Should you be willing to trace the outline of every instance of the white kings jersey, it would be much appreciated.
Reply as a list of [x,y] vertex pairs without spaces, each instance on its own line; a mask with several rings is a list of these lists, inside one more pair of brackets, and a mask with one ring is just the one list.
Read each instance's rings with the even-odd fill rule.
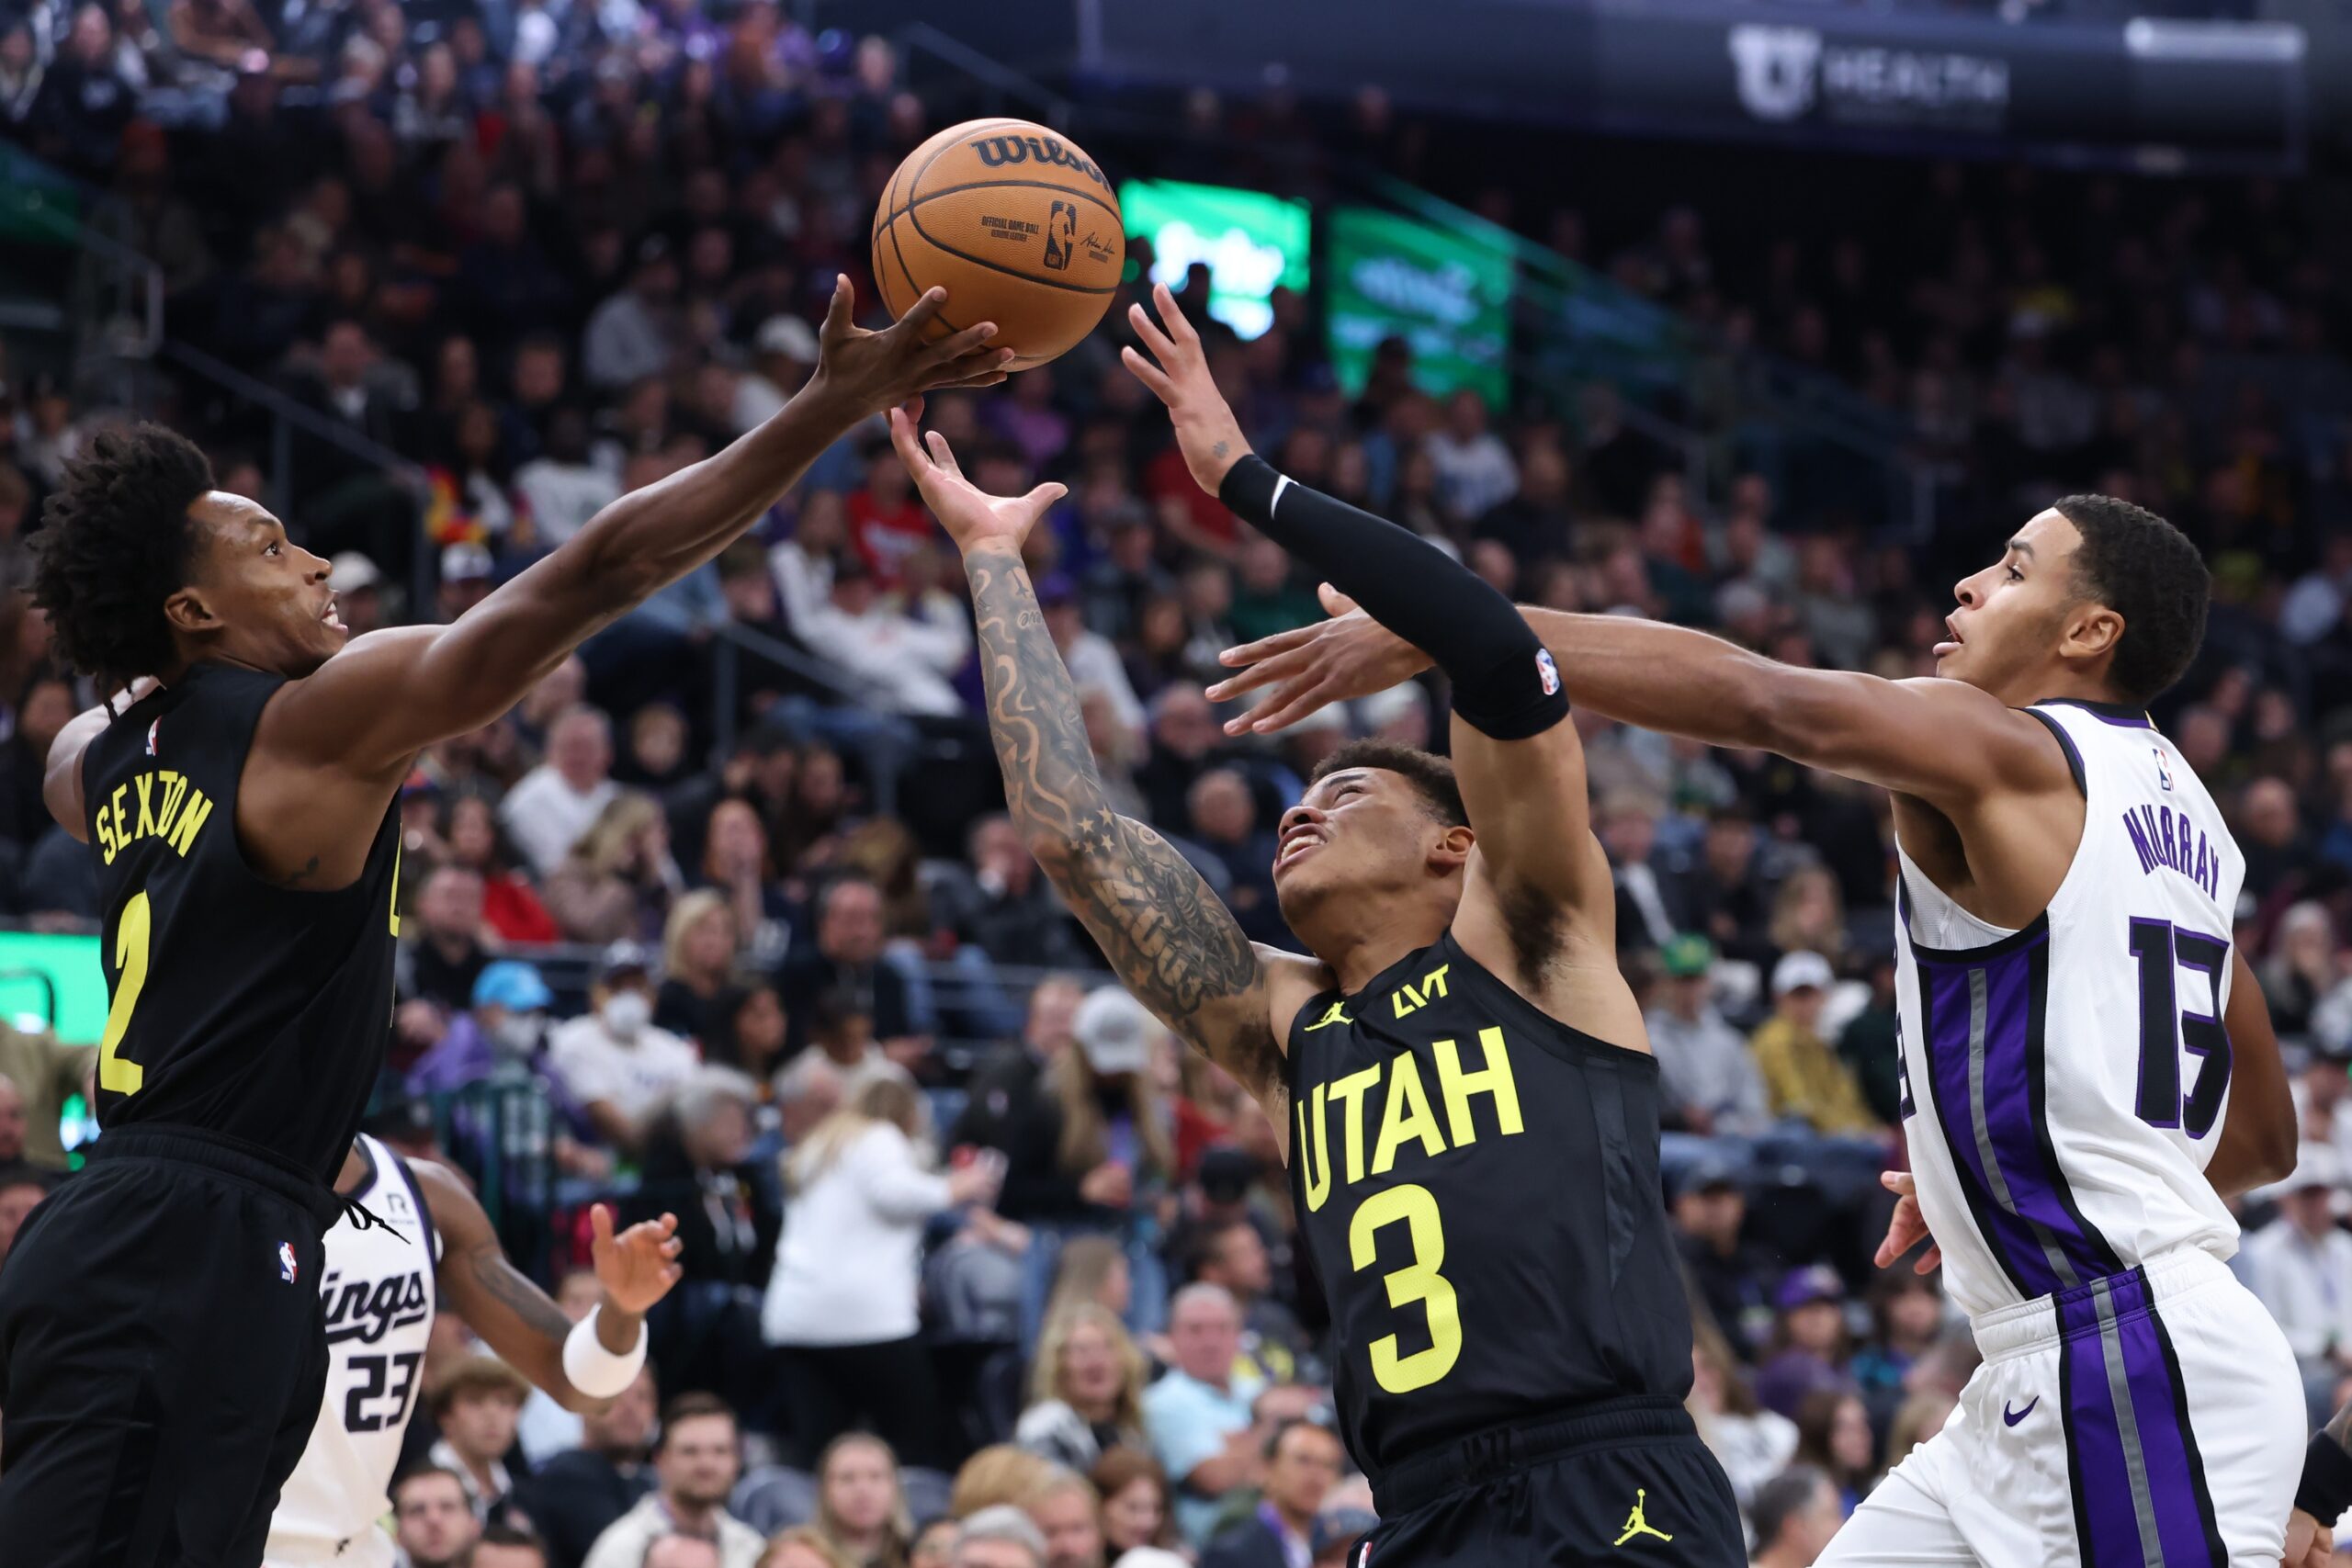
[[303,1456],[285,1484],[271,1520],[265,1559],[271,1565],[390,1562],[391,1547],[376,1527],[390,1507],[388,1493],[411,1414],[421,1396],[422,1368],[435,1303],[435,1273],[441,1246],[421,1191],[404,1163],[383,1144],[362,1134],[356,1143],[370,1169],[353,1197],[390,1227],[356,1228],[348,1212],[326,1232],[321,1291],[330,1359],[325,1398]]
[[2052,700],[2027,709],[2060,739],[2087,804],[2082,838],[2060,886],[2041,917],[2018,931],[1990,926],[1962,910],[1903,854],[1898,892],[1898,986],[1905,1120],[1922,1213],[1943,1254],[1947,1290],[1971,1317],[2132,1269],[2170,1249],[2197,1247],[2224,1260],[2237,1248],[2237,1225],[2202,1175],[2224,1122],[2232,1051],[2222,1021],[2233,976],[2230,940],[2245,863],[2209,793],[2144,713],[2107,705]]

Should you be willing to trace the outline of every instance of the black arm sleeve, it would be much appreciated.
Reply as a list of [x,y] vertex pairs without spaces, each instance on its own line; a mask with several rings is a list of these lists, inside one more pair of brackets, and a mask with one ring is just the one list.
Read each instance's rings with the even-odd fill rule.
[[1454,710],[1465,722],[1496,739],[1523,739],[1548,729],[1567,715],[1568,702],[1551,657],[1514,604],[1474,572],[1408,530],[1288,479],[1253,454],[1236,464],[1220,485],[1220,501],[1360,604],[1371,617],[1430,656],[1453,683]]

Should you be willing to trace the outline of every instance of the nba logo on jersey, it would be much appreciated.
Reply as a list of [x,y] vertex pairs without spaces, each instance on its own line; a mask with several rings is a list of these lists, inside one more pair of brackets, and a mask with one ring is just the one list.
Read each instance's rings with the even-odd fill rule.
[[158,755],[158,735],[160,725],[160,716],[152,722],[146,738],[145,753],[150,756]]
[[1545,696],[1555,694],[1560,691],[1560,680],[1555,660],[1547,649],[1539,649],[1535,659],[1543,692]]
[[277,1249],[277,1258],[282,1281],[289,1283],[296,1281],[299,1271],[298,1260],[290,1244],[281,1241]]
[[2161,788],[2168,793],[2175,790],[2175,783],[2167,764],[2167,759],[2164,748],[2160,746],[2152,748]]

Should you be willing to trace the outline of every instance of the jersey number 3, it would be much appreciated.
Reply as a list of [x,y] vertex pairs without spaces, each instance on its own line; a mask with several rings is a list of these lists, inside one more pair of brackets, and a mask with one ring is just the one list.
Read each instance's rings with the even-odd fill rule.
[[[2231,1046],[2222,1020],[2222,988],[2230,958],[2227,942],[2149,918],[2131,920],[2129,947],[2139,965],[2141,1059],[2135,1111],[2142,1121],[2160,1128],[2181,1127],[2192,1140],[2204,1138],[2216,1122],[2231,1074]],[[2178,1005],[2177,975],[2182,967],[2203,974],[2210,1012],[2192,1012]],[[2194,1082],[2184,1101],[2181,1056],[2183,1048],[2202,1059]]]
[[1383,1277],[1391,1308],[1403,1308],[1418,1303],[1425,1305],[1430,1345],[1409,1354],[1400,1354],[1398,1337],[1391,1333],[1369,1346],[1371,1368],[1378,1386],[1390,1394],[1405,1394],[1438,1382],[1454,1367],[1463,1344],[1456,1292],[1440,1271],[1444,1260],[1444,1238],[1438,1204],[1427,1188],[1410,1183],[1374,1193],[1358,1207],[1349,1224],[1351,1265],[1359,1272],[1376,1262],[1376,1232],[1399,1221],[1408,1226],[1413,1260]]

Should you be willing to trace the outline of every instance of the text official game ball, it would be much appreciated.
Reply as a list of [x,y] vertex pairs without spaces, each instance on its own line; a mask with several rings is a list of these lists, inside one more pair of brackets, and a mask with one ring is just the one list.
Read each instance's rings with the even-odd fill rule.
[[999,326],[994,343],[1020,355],[1007,368],[1020,371],[1052,360],[1078,344],[1102,320],[1121,276],[1126,246],[1116,194],[1098,165],[1074,144],[1042,126],[1015,118],[971,120],[939,132],[910,153],[890,180],[876,217],[871,262],[886,307],[899,316],[933,286],[944,287],[949,297],[932,335],[940,337],[984,321]]

